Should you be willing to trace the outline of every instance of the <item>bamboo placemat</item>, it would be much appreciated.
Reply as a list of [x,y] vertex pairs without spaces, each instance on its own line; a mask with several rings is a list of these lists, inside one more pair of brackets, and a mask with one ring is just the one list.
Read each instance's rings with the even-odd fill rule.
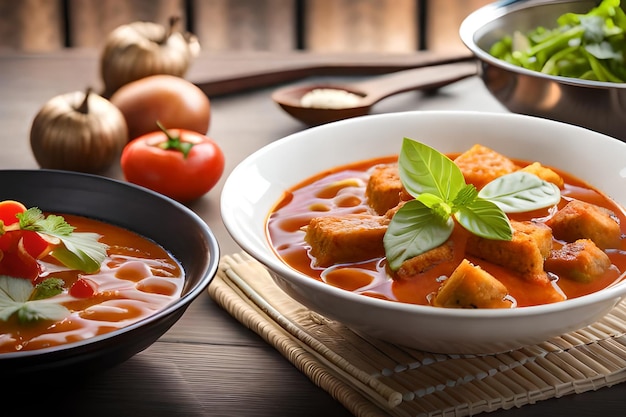
[[581,330],[565,334],[540,344],[497,355],[440,355],[409,349],[360,336],[338,323],[313,312],[290,298],[275,285],[266,269],[245,253],[223,256],[218,274],[208,288],[210,296],[240,322],[260,335],[316,384],[328,392],[357,417],[406,416],[424,417],[451,415],[462,417],[500,409],[519,407],[545,399],[593,390],[623,382],[626,378],[626,301],[620,304],[602,320]]

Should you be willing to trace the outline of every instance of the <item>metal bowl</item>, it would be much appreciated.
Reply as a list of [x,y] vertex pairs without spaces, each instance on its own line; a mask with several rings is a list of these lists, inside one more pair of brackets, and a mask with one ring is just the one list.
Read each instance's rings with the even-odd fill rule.
[[624,120],[626,116],[626,83],[616,83],[592,81],[548,75],[516,66],[491,56],[488,51],[491,45],[506,35],[512,35],[514,31],[526,32],[540,26],[551,28],[557,25],[556,21],[559,16],[567,12],[586,13],[598,4],[598,1],[586,0],[573,1],[557,0],[526,0],[516,1],[506,0],[492,3],[477,10],[465,18],[460,27],[460,37],[464,43],[480,61],[480,75],[489,92],[512,112],[556,120],[588,128],[609,135],[626,142],[626,132]]

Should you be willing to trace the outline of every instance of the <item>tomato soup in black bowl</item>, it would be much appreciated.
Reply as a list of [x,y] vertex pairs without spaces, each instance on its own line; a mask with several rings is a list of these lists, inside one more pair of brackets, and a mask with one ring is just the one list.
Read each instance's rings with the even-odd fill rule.
[[124,361],[151,345],[180,319],[190,304],[208,285],[217,272],[219,247],[213,233],[203,220],[186,206],[152,191],[124,182],[89,174],[52,170],[0,170],[0,218],[4,221],[0,245],[3,255],[0,261],[0,286],[5,291],[0,324],[0,367],[5,375],[16,377],[39,375],[59,371],[84,374],[102,370]]

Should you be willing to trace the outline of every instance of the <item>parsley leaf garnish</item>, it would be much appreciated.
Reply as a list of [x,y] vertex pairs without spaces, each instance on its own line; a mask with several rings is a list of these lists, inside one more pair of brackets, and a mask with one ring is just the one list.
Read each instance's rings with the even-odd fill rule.
[[60,320],[68,316],[70,312],[66,307],[50,299],[31,299],[34,288],[29,279],[15,278],[4,275],[0,277],[0,320],[7,321],[13,314],[17,314],[19,322],[30,322],[40,320]]
[[73,232],[74,227],[68,224],[63,217],[56,215],[51,215],[45,216],[40,209],[36,207],[32,207],[23,212],[16,215],[19,221],[20,228],[24,230],[29,230],[43,233],[55,236],[68,236]]
[[108,246],[98,241],[102,235],[96,233],[82,232],[74,232],[74,227],[67,223],[63,217],[53,214],[45,216],[39,208],[33,207],[17,215],[21,229],[34,231],[60,240],[63,245],[57,247],[52,251],[51,255],[68,267],[90,273],[97,271],[106,257],[106,253]]
[[30,299],[35,300],[43,299],[52,297],[61,293],[64,291],[64,286],[65,282],[59,278],[46,278],[35,286],[31,294]]
[[519,171],[499,177],[485,186],[479,193],[473,185],[467,184],[461,170],[451,159],[425,144],[404,137],[398,161],[400,177],[403,186],[414,199],[405,203],[393,216],[384,237],[383,242],[389,267],[396,271],[404,261],[441,245],[449,238],[455,226],[454,218],[463,227],[475,235],[485,238],[499,240],[511,240],[513,231],[506,212],[516,212],[529,211],[551,206],[559,202],[561,197],[559,187],[541,179],[533,174]]

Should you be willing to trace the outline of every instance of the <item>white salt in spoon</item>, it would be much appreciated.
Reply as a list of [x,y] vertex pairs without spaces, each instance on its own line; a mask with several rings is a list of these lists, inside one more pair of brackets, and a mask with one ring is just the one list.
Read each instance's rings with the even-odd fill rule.
[[400,71],[380,76],[365,81],[340,84],[326,84],[285,87],[277,90],[272,94],[272,99],[293,117],[309,125],[316,125],[368,114],[374,104],[391,95],[414,90],[429,90],[438,88],[477,74],[478,68],[476,62],[470,61],[424,67]]

